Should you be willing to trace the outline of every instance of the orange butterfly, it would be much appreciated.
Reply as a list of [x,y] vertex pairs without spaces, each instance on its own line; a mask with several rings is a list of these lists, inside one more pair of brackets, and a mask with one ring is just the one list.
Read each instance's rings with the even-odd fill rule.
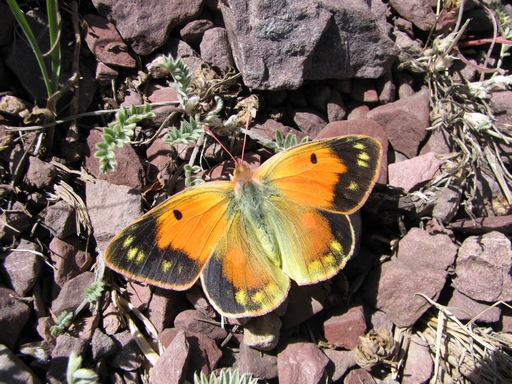
[[109,245],[105,253],[105,261],[110,268],[136,280],[169,289],[182,290],[190,288],[200,276],[205,294],[218,312],[226,317],[242,317],[257,316],[270,312],[282,303],[286,297],[292,279],[299,285],[307,285],[330,278],[342,269],[354,251],[355,236],[349,215],[356,211],[363,205],[375,183],[380,163],[381,147],[378,141],[369,137],[358,135],[316,141],[291,148],[274,156],[253,172],[245,165],[238,161],[232,181],[217,181],[197,185],[175,195],[143,216],[118,234]]

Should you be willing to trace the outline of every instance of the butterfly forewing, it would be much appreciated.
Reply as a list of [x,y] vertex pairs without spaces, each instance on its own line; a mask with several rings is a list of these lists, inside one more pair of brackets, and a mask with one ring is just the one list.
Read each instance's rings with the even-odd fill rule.
[[177,194],[120,232],[109,245],[105,253],[105,260],[109,267],[136,280],[161,287],[182,290],[190,287],[198,278],[212,250],[224,232],[227,220],[226,213],[227,202],[233,190],[232,182],[218,182],[214,184],[204,184]]
[[364,136],[348,136],[335,139],[329,139],[321,140],[293,148],[274,157],[265,163],[255,172],[255,176],[272,186],[284,197],[299,204],[350,214],[362,206],[369,194],[377,177],[381,154],[381,147],[378,141],[372,138]]

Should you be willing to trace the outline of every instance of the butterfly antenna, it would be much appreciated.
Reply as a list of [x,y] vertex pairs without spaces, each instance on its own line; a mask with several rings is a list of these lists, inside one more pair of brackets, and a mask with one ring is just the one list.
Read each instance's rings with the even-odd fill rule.
[[237,161],[230,151],[226,148],[226,146],[219,140],[208,126],[204,125],[203,124],[203,129],[216,141],[231,158],[236,164],[237,162]]
[[250,120],[250,113],[248,113],[245,129],[243,142],[242,151],[242,159],[244,158],[245,152],[246,142],[247,136],[247,132],[249,128]]

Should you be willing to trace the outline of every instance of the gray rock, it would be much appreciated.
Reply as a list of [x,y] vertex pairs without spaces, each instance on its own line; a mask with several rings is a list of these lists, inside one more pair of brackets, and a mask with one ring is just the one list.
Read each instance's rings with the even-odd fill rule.
[[49,229],[53,236],[63,239],[69,236],[77,234],[76,221],[76,212],[74,208],[70,206],[67,202],[61,200],[47,208],[44,220],[45,226]]
[[[231,0],[219,3],[221,8],[236,64],[242,74],[244,83],[250,88],[263,90],[296,89],[301,86],[304,80],[314,80],[353,77],[363,77],[378,78],[391,65],[396,52],[393,44],[387,36],[383,27],[384,15],[383,9],[370,9],[366,1],[356,1],[309,0],[301,2],[270,2],[239,0]],[[372,49],[367,49],[371,43]]]
[[426,0],[390,0],[389,3],[393,9],[395,9],[403,18],[412,22],[415,26],[424,31],[429,31],[435,24],[436,20],[436,16],[432,9],[431,3]]
[[227,33],[224,28],[216,27],[205,31],[203,38],[200,45],[201,58],[207,62],[222,69],[228,67],[234,68],[235,66],[233,57],[229,43]]

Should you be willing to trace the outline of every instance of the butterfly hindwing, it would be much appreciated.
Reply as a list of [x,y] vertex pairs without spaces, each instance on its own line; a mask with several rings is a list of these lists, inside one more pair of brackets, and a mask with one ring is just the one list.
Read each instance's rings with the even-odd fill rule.
[[146,214],[122,231],[112,241],[105,252],[105,260],[109,267],[133,279],[161,287],[181,290],[189,288],[198,278],[215,245],[223,235],[227,222],[226,211],[233,187],[231,182],[217,182],[213,184],[202,184],[179,193]]
[[247,221],[248,217],[241,212],[235,212],[224,235],[217,244],[211,257],[208,261],[202,275],[203,288],[210,301],[217,310],[225,316],[232,317],[242,317],[263,315],[276,308],[286,297],[290,283],[288,277],[284,274],[279,265],[270,258],[261,239],[254,233],[252,224]]
[[308,205],[317,208],[349,214],[360,208],[368,196],[377,178],[381,153],[381,147],[378,141],[372,138],[364,136],[348,136],[335,139],[325,139],[294,147],[271,158],[255,172],[255,177],[272,186],[284,197],[303,205]]

